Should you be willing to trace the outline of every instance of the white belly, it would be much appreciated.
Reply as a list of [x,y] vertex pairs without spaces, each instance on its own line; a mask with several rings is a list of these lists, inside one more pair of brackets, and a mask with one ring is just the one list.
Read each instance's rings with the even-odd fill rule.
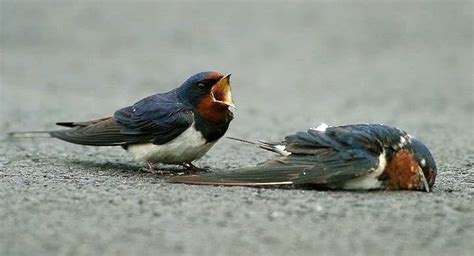
[[356,178],[346,182],[343,184],[344,189],[353,190],[364,190],[377,189],[381,188],[383,181],[379,180],[379,176],[384,172],[386,165],[385,151],[379,157],[379,164],[377,168],[375,170],[368,174],[361,177]]
[[157,162],[167,164],[176,164],[189,163],[204,156],[214,144],[216,142],[207,143],[201,133],[192,126],[177,137],[166,144],[156,145],[149,143],[145,144],[129,145],[128,150],[137,161],[146,161]]

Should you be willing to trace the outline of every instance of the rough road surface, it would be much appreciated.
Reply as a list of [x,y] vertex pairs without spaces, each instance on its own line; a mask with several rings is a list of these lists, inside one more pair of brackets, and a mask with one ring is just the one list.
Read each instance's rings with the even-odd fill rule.
[[[0,255],[469,255],[474,251],[474,179],[473,5],[470,1],[379,1],[271,3],[231,2],[220,5],[216,2],[202,3],[87,1],[4,1],[0,2],[1,85],[0,122]],[[51,139],[7,140],[6,132],[19,130],[54,129],[54,121],[86,120],[106,115],[145,96],[174,88],[191,74],[210,69],[231,73],[237,111],[228,135],[250,139],[277,140],[287,133],[325,122],[332,125],[373,122],[400,127],[417,136],[430,146],[439,166],[439,177],[433,193],[411,192],[349,192],[211,187],[168,184],[163,177],[144,172],[122,149],[75,146]],[[197,165],[211,166],[214,171],[260,162],[273,155],[223,139]]]

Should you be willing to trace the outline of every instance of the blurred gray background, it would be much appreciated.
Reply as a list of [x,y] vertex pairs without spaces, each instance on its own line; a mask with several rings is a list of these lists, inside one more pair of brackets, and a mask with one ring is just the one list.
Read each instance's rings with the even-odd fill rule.
[[[474,219],[473,215],[474,173],[473,1],[358,1],[236,2],[44,1],[0,1],[0,6],[0,216],[0,255],[393,255],[469,255],[474,249]],[[252,139],[276,140],[293,131],[306,129],[324,122],[332,125],[373,122],[400,127],[417,136],[430,146],[439,166],[439,177],[433,193],[405,192],[345,192],[208,187],[166,184],[164,178],[145,172],[121,149],[83,147],[49,139],[8,140],[5,134],[10,131],[54,129],[54,121],[80,121],[103,116],[153,93],[166,91],[178,86],[190,75],[206,69],[232,73],[233,92],[238,109],[227,135]],[[273,155],[223,139],[197,165],[210,165],[216,171],[263,161]]]

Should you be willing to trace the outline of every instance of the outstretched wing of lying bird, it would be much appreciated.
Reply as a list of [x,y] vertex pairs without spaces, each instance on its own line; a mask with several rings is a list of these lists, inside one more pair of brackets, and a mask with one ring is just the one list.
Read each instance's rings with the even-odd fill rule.
[[271,186],[280,185],[309,185],[318,188],[347,189],[405,189],[430,191],[436,175],[436,166],[426,146],[403,131],[389,126],[360,124],[334,127],[324,125],[287,136],[280,143],[271,143],[260,141],[256,143],[238,139],[237,140],[253,144],[263,149],[269,150],[280,155],[276,158],[255,166],[234,169],[227,172],[214,172],[197,175],[181,176],[171,178],[171,182],[205,185]]

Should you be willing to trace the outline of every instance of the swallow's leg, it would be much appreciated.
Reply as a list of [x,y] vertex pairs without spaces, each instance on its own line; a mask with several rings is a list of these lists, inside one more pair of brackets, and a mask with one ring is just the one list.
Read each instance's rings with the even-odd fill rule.
[[152,162],[148,160],[147,159],[146,164],[148,168],[148,170],[152,171],[153,169],[154,171],[154,166]]
[[202,168],[198,167],[191,163],[184,163],[183,166],[190,172],[195,173],[207,171],[209,168],[210,167],[206,167]]
[[147,160],[146,162],[147,168],[144,168],[144,170],[153,174],[162,175],[168,175],[172,173],[170,171],[166,171],[160,170],[157,168],[156,167],[151,161]]

